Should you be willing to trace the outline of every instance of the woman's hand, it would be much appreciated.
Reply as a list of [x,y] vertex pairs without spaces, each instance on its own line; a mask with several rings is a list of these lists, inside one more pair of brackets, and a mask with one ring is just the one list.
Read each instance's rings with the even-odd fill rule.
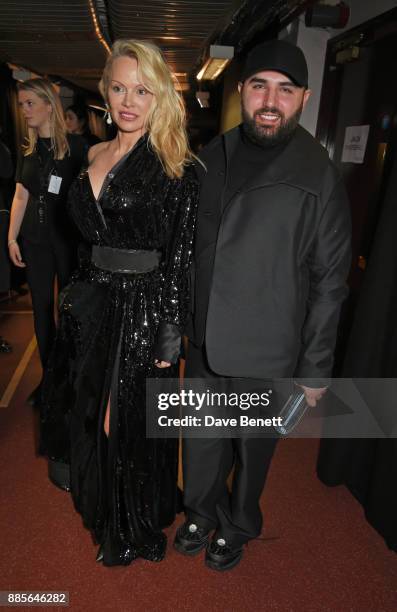
[[156,367],[161,368],[171,367],[171,363],[166,361],[160,361],[156,359],[154,360]]
[[22,258],[19,246],[17,242],[15,241],[11,241],[8,248],[9,248],[9,254],[10,258],[14,265],[21,268],[26,267],[26,265],[22,260]]
[[21,268],[26,267],[26,265],[22,260],[21,253],[16,238],[18,237],[20,228],[23,220],[29,196],[29,192],[21,183],[17,182],[16,185],[16,189],[11,208],[10,220],[8,234],[8,246],[10,259],[14,265]]

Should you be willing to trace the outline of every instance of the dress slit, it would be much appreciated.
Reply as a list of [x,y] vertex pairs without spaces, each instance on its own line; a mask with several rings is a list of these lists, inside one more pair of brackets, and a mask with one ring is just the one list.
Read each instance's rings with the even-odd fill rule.
[[[119,376],[121,351],[124,328],[124,318],[123,316],[118,339],[110,385],[109,394],[105,395],[106,399],[102,404],[101,417],[99,421],[98,439],[107,438],[107,452],[106,457],[102,456],[103,448],[98,447],[99,455],[98,459],[101,466],[105,467],[105,482],[103,482],[103,498],[107,500],[105,507],[105,530],[103,546],[104,552],[104,564],[112,565],[120,563],[120,557],[124,555],[122,542],[123,538],[121,519],[122,502],[121,471],[121,461],[118,428],[119,418]],[[109,406],[109,432],[107,437],[104,431],[104,422],[108,404]]]

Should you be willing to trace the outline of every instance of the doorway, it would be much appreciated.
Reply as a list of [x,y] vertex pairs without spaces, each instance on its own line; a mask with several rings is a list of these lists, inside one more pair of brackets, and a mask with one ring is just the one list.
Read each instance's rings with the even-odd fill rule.
[[[344,178],[351,205],[352,225],[352,264],[349,278],[350,294],[343,308],[336,357],[336,376],[340,368],[360,291],[366,266],[371,255],[371,249],[384,198],[384,192],[396,153],[397,131],[397,81],[394,76],[397,53],[397,8],[329,41],[327,52],[317,132],[317,137],[326,148]],[[368,130],[368,141],[362,138],[360,144],[362,160],[357,153],[358,162],[346,161],[351,134],[346,128],[356,127],[357,138]]]

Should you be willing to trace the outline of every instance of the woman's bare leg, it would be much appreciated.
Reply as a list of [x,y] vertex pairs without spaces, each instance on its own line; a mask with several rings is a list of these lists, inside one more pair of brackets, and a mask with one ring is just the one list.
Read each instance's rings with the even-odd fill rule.
[[109,436],[109,432],[110,416],[110,395],[109,398],[106,410],[104,422],[104,430],[107,437]]
[[[110,394],[109,397],[106,409],[104,421],[103,425],[104,431],[108,439],[109,438],[110,420]],[[96,559],[97,562],[102,562],[104,557],[104,545],[102,542],[99,547]]]

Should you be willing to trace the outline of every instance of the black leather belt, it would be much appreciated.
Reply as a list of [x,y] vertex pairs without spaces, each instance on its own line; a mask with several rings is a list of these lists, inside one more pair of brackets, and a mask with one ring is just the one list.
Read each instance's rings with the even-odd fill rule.
[[132,274],[137,274],[150,272],[158,268],[161,260],[161,252],[154,250],[130,250],[118,249],[110,247],[93,245],[92,250],[91,261],[97,267],[103,270],[117,273]]

